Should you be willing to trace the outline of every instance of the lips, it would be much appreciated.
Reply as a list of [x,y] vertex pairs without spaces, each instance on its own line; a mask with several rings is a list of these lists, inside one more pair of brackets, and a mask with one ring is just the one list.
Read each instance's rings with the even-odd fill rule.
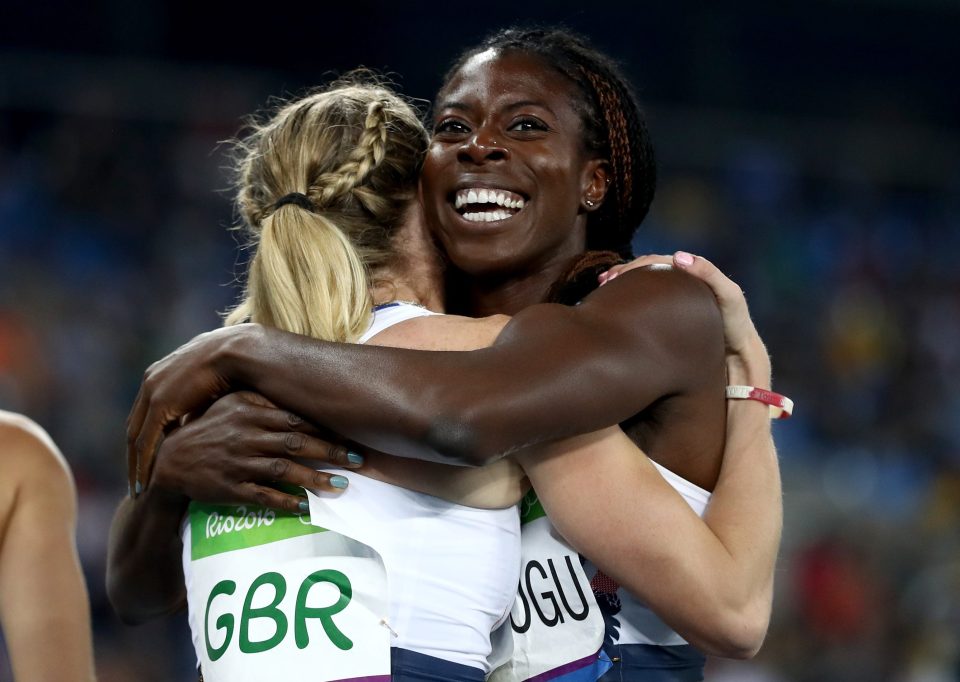
[[456,191],[453,198],[454,209],[466,220],[472,222],[493,222],[505,220],[513,217],[523,209],[527,200],[520,194],[507,189],[484,187],[465,187]]

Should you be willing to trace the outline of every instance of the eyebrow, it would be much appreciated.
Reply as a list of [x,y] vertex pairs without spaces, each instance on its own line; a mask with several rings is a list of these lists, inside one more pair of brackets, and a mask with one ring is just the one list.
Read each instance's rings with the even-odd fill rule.
[[[555,112],[544,102],[536,100],[520,100],[509,104],[504,107],[504,111],[510,111],[527,106],[535,106],[543,109],[556,116]],[[452,109],[464,111],[469,111],[472,107],[465,103],[460,101],[448,101],[441,103],[437,110],[448,109]]]

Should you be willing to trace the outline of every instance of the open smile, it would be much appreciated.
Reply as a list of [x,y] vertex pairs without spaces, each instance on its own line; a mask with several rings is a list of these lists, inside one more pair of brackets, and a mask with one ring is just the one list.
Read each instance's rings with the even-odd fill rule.
[[518,193],[504,189],[484,187],[468,187],[457,190],[451,199],[455,209],[466,221],[479,223],[504,221],[510,219],[523,210],[528,199]]

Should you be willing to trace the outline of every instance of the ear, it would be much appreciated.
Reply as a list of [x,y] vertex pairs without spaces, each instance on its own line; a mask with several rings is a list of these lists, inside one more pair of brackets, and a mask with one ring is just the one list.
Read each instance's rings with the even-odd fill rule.
[[605,198],[611,179],[609,162],[605,159],[593,159],[588,161],[584,171],[583,190],[581,194],[581,208],[586,212],[592,212],[600,208]]

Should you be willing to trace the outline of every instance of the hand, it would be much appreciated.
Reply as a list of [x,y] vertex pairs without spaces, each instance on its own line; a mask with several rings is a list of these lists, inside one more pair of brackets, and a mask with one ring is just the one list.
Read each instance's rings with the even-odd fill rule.
[[231,389],[231,380],[218,369],[216,359],[223,346],[239,336],[250,333],[258,325],[236,325],[201,334],[182,346],[172,353],[148,367],[127,421],[127,450],[129,490],[135,497],[145,488],[150,479],[155,455],[166,431],[179,424],[187,414],[200,412]]
[[[279,483],[334,492],[342,491],[344,486],[331,485],[332,475],[301,464],[290,458],[303,458],[355,469],[363,460],[342,445],[332,444],[318,437],[318,431],[295,415],[279,409],[259,394],[238,391],[220,398],[200,417],[171,432],[163,441],[158,452],[152,486],[158,491],[199,501],[231,504],[250,503],[296,513],[305,511],[300,504],[304,498],[281,492],[269,485]],[[333,482],[346,482],[342,476]]]
[[[608,283],[623,273],[636,268],[650,266],[672,266],[684,270],[707,284],[715,295],[722,314],[728,359],[735,358],[739,362],[750,358],[755,365],[763,365],[766,351],[751,318],[744,294],[741,288],[708,260],[679,250],[673,256],[649,255],[641,256],[629,263],[615,266],[599,276],[601,285]],[[758,385],[769,384],[769,379],[758,381]],[[762,366],[759,372],[762,376]]]

